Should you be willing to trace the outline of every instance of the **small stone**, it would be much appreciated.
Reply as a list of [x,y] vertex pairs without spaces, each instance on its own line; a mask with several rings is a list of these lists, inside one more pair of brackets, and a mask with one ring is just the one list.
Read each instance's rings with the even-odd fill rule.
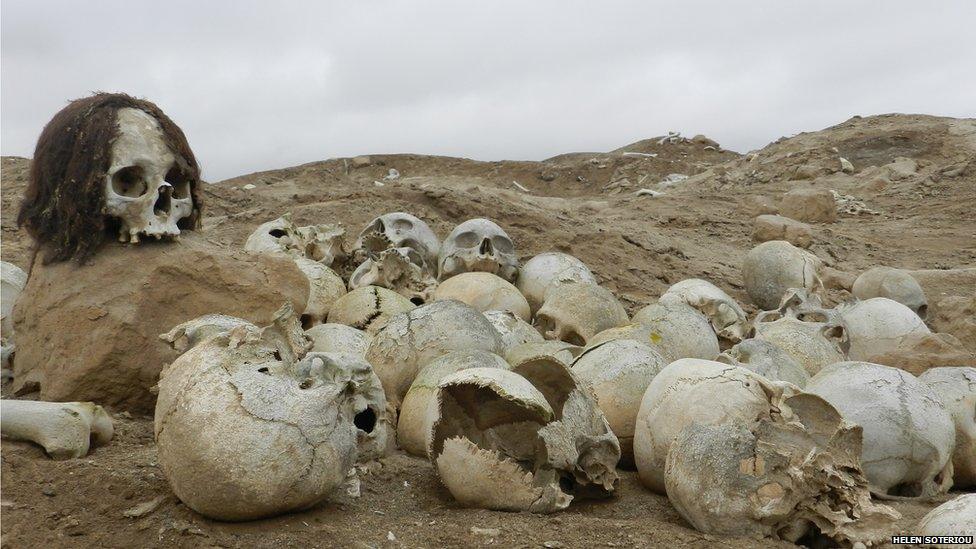
[[557,172],[551,168],[545,168],[539,173],[539,178],[546,182],[553,181],[558,176]]
[[53,497],[56,495],[56,491],[51,487],[47,486],[42,489],[42,494],[48,497]]
[[780,207],[780,214],[798,221],[807,222],[833,222],[837,220],[837,209],[834,196],[829,190],[809,188],[802,188],[789,191],[783,197]]
[[564,543],[557,541],[545,541],[542,546],[548,549],[560,549],[566,547]]
[[803,180],[814,179],[821,175],[822,170],[812,165],[802,165],[797,167],[794,174],[794,178],[798,180]]
[[854,173],[855,169],[852,163],[848,160],[846,158],[840,157],[840,161],[841,171],[844,173],[850,174]]
[[482,528],[475,526],[471,526],[470,532],[475,535],[482,535],[492,537],[496,537],[501,534],[501,530],[498,528]]
[[890,180],[895,181],[903,180],[915,175],[917,168],[917,164],[914,159],[903,157],[898,157],[892,162],[882,167]]
[[248,184],[243,185],[242,189],[247,190],[251,190],[256,188],[256,185],[248,183]]
[[351,159],[351,164],[353,168],[359,168],[366,167],[372,164],[371,158],[368,156],[357,156]]

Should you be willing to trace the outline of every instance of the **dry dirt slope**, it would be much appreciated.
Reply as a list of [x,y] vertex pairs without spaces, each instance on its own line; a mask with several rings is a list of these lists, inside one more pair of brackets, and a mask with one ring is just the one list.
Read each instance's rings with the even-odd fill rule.
[[[651,138],[608,153],[572,153],[541,162],[480,162],[464,159],[410,155],[375,155],[366,166],[355,167],[350,159],[338,159],[243,176],[207,186],[206,234],[215,243],[239,247],[257,225],[291,210],[299,223],[343,222],[353,236],[371,218],[387,211],[405,210],[427,220],[442,238],[458,223],[472,217],[491,217],[510,232],[523,259],[550,249],[572,253],[589,264],[604,284],[619,294],[631,311],[652,300],[673,282],[690,277],[708,278],[747,304],[739,273],[740,260],[750,247],[751,220],[789,189],[804,186],[828,188],[862,199],[877,215],[842,216],[837,223],[815,226],[814,252],[835,268],[852,273],[880,264],[916,269],[976,268],[976,121],[925,116],[891,115],[852,119],[834,127],[778,141],[750,155],[721,151],[706,141],[663,143]],[[81,460],[53,463],[28,444],[2,442],[2,533],[4,546],[296,546],[442,546],[449,545],[538,546],[549,541],[566,547],[667,545],[724,546],[770,545],[774,542],[725,539],[702,535],[688,528],[664,499],[640,488],[631,473],[624,473],[620,494],[610,501],[577,505],[555,516],[541,516],[460,509],[446,494],[425,462],[397,454],[365,479],[362,499],[331,503],[307,512],[246,524],[218,524],[191,513],[172,496],[156,464],[150,418],[121,416],[116,441]],[[13,222],[30,161],[24,158],[2,159],[2,258],[28,268],[29,244]],[[950,283],[936,275],[926,289],[935,308],[943,298],[976,294],[971,277]],[[672,172],[693,176],[656,198],[635,196],[635,189],[653,186]],[[908,530],[931,503],[896,503]],[[916,169],[908,174],[881,167],[902,156],[914,159]],[[123,513],[147,501],[159,504],[141,516],[127,517]],[[840,173],[840,155],[853,161],[854,174]],[[391,167],[399,171],[399,180],[383,181]],[[473,534],[471,526],[490,530]]]

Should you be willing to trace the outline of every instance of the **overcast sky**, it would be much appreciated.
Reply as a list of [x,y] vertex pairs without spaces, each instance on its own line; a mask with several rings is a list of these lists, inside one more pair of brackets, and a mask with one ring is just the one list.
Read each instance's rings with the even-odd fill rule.
[[416,152],[486,159],[540,159],[564,152],[608,150],[675,129],[689,136],[702,132],[734,150],[748,151],[785,135],[827,127],[857,114],[904,112],[976,117],[976,1],[755,2],[545,1],[350,1],[334,2],[2,0],[2,98],[2,154],[30,156],[42,126],[68,101],[96,90],[123,91],[154,101],[184,129],[209,181],[334,157],[370,153]]

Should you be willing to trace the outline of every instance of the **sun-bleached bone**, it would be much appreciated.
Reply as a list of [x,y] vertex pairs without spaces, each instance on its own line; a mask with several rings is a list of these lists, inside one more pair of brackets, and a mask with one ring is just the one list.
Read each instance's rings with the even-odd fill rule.
[[417,307],[405,297],[389,289],[373,286],[365,286],[353,290],[341,297],[332,305],[327,318],[328,323],[335,323],[342,324],[363,330],[372,335],[378,331],[395,315]]
[[289,212],[279,218],[266,222],[253,231],[245,243],[244,250],[266,253],[283,253],[293,257],[300,257],[315,261],[329,267],[347,258],[344,241],[345,230],[340,224],[324,224],[298,227],[291,219]]
[[424,269],[423,276],[435,274],[440,246],[440,241],[427,223],[413,215],[403,212],[392,212],[377,217],[370,221],[360,233],[354,247],[355,253],[360,260],[377,256],[381,252],[392,249],[407,249],[417,254],[416,258],[408,252],[401,254],[408,256],[414,264]]
[[710,282],[700,279],[686,279],[674,284],[659,297],[658,302],[665,305],[673,303],[684,303],[698,310],[708,318],[714,330],[718,337],[735,343],[747,337],[751,331],[746,315],[739,304],[726,293]]
[[533,325],[548,339],[562,340],[575,345],[585,346],[591,338],[601,331],[625,325],[629,320],[625,310],[616,297],[608,289],[594,284],[581,282],[571,282],[552,287],[547,293],[545,301],[536,314]]
[[539,343],[545,341],[541,334],[530,324],[509,311],[489,310],[482,313],[498,332],[502,340],[503,351],[506,353],[511,349],[525,343]]
[[927,317],[927,300],[924,292],[920,285],[907,271],[888,267],[876,267],[866,271],[857,277],[851,289],[854,296],[861,300],[865,300],[876,297],[883,297],[891,299],[905,305],[923,319]]
[[347,325],[334,323],[324,323],[305,330],[305,335],[311,339],[313,345],[309,351],[345,354],[350,354],[365,358],[365,354],[372,337],[366,332]]
[[[650,304],[637,311],[632,319],[632,324],[645,326],[650,329],[645,343],[650,343],[660,350],[661,354],[670,361],[682,358],[697,358],[713,361],[720,351],[718,339],[707,317],[696,309],[684,303],[676,302]],[[601,339],[599,334],[596,339]]]
[[766,311],[777,307],[788,290],[792,288],[804,289],[811,293],[823,291],[820,273],[824,265],[817,256],[786,241],[779,240],[762,243],[754,247],[746,254],[742,267],[744,286],[753,303]]
[[823,308],[818,297],[810,295],[804,290],[794,290],[787,291],[779,308],[774,311],[765,311],[758,314],[754,320],[755,339],[765,341],[774,345],[786,353],[804,368],[809,375],[814,375],[827,365],[845,360],[845,355],[830,326],[836,315],[836,311]]
[[836,315],[827,323],[826,332],[837,341],[839,346],[846,354],[849,360],[860,361],[870,361],[875,357],[883,355],[891,349],[898,346],[901,341],[914,334],[929,334],[930,330],[919,316],[907,306],[887,298],[878,297],[839,306]]
[[464,272],[487,272],[495,274],[510,282],[516,279],[519,269],[514,242],[502,228],[488,219],[478,218],[465,221],[454,228],[441,245],[438,258],[438,279],[443,280]]
[[505,358],[508,363],[512,365],[518,364],[530,358],[540,356],[547,356],[559,361],[568,366],[572,364],[573,360],[583,351],[582,347],[570,344],[563,341],[555,340],[545,340],[524,343],[515,346],[505,352]]
[[418,305],[428,302],[437,284],[432,272],[419,252],[407,247],[387,249],[371,255],[358,266],[349,278],[350,290],[366,286],[377,286],[392,290]]
[[802,389],[810,379],[810,374],[787,353],[774,344],[761,339],[749,339],[741,342],[719,355],[716,361],[742,367],[757,373],[773,381],[783,381],[791,383]]
[[434,301],[454,299],[465,303],[482,312],[491,310],[510,311],[524,321],[531,320],[529,305],[524,296],[509,282],[491,273],[483,272],[468,272],[456,275],[442,281],[434,292],[433,297]]
[[11,317],[13,309],[20,294],[26,285],[28,276],[22,269],[11,263],[0,261],[0,338],[13,341],[13,326]]
[[825,399],[848,420],[856,423],[863,428],[863,446],[862,465],[873,493],[883,496],[925,497],[946,492],[952,484],[953,469],[951,459],[955,441],[955,429],[951,415],[935,392],[908,372],[896,368],[863,362],[840,362],[824,368],[808,382],[806,390]]
[[246,326],[256,330],[257,326],[247,320],[222,314],[208,314],[177,325],[168,332],[159,336],[163,340],[170,344],[172,348],[182,353],[205,340],[220,334],[227,333],[241,326]]
[[930,387],[940,398],[952,417],[955,425],[955,447],[952,458],[953,468],[953,487],[958,488],[969,488],[976,487],[976,367],[938,367],[927,370],[919,376],[918,380]]
[[307,328],[323,323],[327,317],[332,307],[346,292],[345,284],[341,277],[328,267],[321,263],[297,256],[294,260],[309,282],[309,293],[305,308],[302,312],[302,324]]
[[41,446],[50,457],[57,460],[78,458],[87,455],[91,446],[107,444],[113,436],[114,428],[112,419],[101,407],[90,402],[69,402],[65,403],[24,400],[5,400],[0,400],[0,433],[7,439],[33,442]]
[[547,292],[551,287],[568,282],[583,282],[597,284],[597,280],[591,271],[582,261],[571,255],[559,252],[550,252],[536,255],[522,266],[515,284],[518,289],[525,297],[533,314],[542,306]]
[[[924,516],[916,527],[912,530],[913,534],[924,536],[973,536],[976,531],[976,494],[970,493],[960,495],[949,501],[937,507]],[[931,547],[949,548],[964,547],[958,544],[939,544]]]

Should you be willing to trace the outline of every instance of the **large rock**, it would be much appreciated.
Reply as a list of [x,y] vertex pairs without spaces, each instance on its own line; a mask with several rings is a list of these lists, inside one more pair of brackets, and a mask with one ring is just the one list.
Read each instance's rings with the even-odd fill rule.
[[837,220],[836,202],[832,194],[827,189],[802,188],[789,191],[783,197],[780,205],[779,214],[801,222],[821,222],[830,223]]
[[72,261],[47,265],[36,262],[14,312],[17,353],[14,365],[14,391],[21,394],[38,390],[43,401],[91,401],[125,408],[138,412],[151,412],[156,398],[150,390],[156,383],[160,370],[179,355],[158,337],[176,325],[205,314],[218,313],[243,318],[260,325],[271,324],[275,311],[289,301],[297,311],[303,309],[309,292],[308,281],[291,258],[218,248],[198,235],[188,232],[178,244],[149,242],[135,246],[108,244],[85,266]]

